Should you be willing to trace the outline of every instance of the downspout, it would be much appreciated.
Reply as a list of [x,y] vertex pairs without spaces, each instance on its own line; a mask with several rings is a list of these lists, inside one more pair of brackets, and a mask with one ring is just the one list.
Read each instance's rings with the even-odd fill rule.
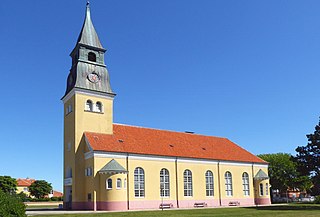
[[178,178],[177,163],[177,158],[176,156],[175,164],[175,168],[176,182],[176,198],[177,208],[179,208],[179,199],[178,195],[179,191]]
[[254,201],[254,205],[257,205],[256,200],[256,193],[255,189],[254,176],[254,163],[252,163],[252,176],[253,190]]
[[222,206],[221,195],[221,189],[220,174],[220,162],[219,160],[217,166],[218,164],[218,182],[219,196],[219,205]]
[[129,185],[130,187],[129,182],[129,170],[128,165],[129,167],[128,159],[128,155],[130,154],[127,154],[126,161],[127,176],[127,181],[126,186],[127,190],[126,188],[127,192],[127,208],[129,211]]

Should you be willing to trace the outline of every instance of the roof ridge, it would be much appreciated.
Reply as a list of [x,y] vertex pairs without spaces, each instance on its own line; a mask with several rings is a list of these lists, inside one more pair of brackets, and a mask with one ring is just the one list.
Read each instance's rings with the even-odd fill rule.
[[200,134],[196,133],[189,133],[176,131],[172,130],[164,129],[160,129],[148,127],[138,126],[126,124],[118,123],[113,123],[113,125],[126,126],[128,127],[139,128],[153,130],[164,131],[166,132],[177,133],[185,135],[195,136],[212,137],[222,139],[227,139],[228,141],[228,138],[224,137],[209,135]]

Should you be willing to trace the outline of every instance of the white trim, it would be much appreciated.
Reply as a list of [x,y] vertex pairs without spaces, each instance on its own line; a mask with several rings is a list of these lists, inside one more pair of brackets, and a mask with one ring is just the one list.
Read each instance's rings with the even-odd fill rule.
[[95,154],[91,151],[89,152],[87,152],[84,154],[85,160],[92,158],[94,155]]
[[253,166],[256,167],[264,168],[268,168],[269,165],[267,164],[262,164],[254,163]]
[[133,154],[114,152],[93,151],[93,150],[88,141],[86,137],[85,136],[85,140],[90,150],[90,152],[85,153],[85,159],[88,159],[93,157],[104,158],[118,158],[122,159],[128,157],[129,159],[136,160],[157,161],[161,161],[174,162],[176,159],[178,163],[190,163],[205,164],[224,165],[231,166],[229,165],[236,166],[251,166],[263,168],[268,168],[268,164],[250,163],[247,162],[227,161],[212,160],[206,159],[195,159],[189,158],[173,157],[167,156],[149,155],[137,154]]
[[177,162],[180,163],[178,162],[185,163],[191,163],[206,164],[215,164],[217,165],[219,161],[215,160],[209,160],[195,159],[181,158],[177,158]]
[[99,152],[93,151],[93,157],[104,158],[118,158],[123,159],[127,157],[127,154],[118,153],[106,152]]
[[165,161],[174,162],[176,158],[174,157],[157,156],[152,156],[136,154],[129,154],[128,157],[129,159],[138,160],[155,161]]
[[64,102],[62,103],[66,103],[73,95],[78,94],[82,94],[90,96],[98,96],[102,98],[109,99],[113,100],[115,96],[109,93],[105,93],[94,91],[82,89],[77,89],[79,88],[74,87],[68,94],[61,99]]
[[224,161],[220,161],[220,165],[235,166],[250,166],[251,168],[252,164],[253,163],[241,162],[234,162]]
[[87,146],[91,153],[92,151],[93,153],[93,149],[90,144],[86,136],[84,136],[86,144],[87,144]]

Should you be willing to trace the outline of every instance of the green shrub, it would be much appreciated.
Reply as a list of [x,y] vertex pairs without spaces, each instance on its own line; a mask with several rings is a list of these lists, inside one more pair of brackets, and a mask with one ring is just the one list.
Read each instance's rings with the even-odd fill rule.
[[320,195],[318,196],[316,196],[314,202],[314,203],[319,204],[320,204]]
[[51,200],[52,201],[62,201],[62,197],[54,197],[50,198]]
[[26,217],[25,210],[25,206],[19,197],[15,195],[10,195],[5,193],[0,190],[0,216],[3,217]]

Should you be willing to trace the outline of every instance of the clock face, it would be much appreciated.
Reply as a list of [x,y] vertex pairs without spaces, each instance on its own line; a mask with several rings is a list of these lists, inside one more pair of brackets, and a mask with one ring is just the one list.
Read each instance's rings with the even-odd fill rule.
[[93,83],[96,83],[100,81],[100,79],[99,75],[94,72],[90,73],[88,76],[88,80]]

